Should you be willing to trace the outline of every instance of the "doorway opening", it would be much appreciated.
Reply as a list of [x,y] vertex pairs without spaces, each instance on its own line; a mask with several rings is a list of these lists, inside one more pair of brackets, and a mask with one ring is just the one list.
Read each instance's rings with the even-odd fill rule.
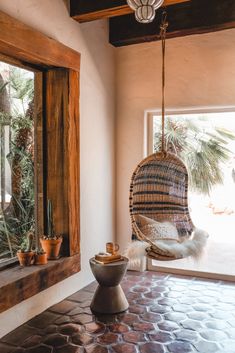
[[[189,258],[179,260],[163,262],[151,260],[149,265],[151,269],[159,269],[176,273],[191,274],[214,278],[235,279],[235,234],[234,230],[235,222],[235,108],[234,111],[204,112],[190,112],[167,114],[166,118],[165,137],[167,150],[178,155],[184,162],[188,170],[189,178],[189,206],[192,219],[196,227],[206,230],[209,234],[209,240],[205,251],[198,262]],[[149,153],[153,153],[159,149],[161,141],[161,117],[157,114],[151,114],[149,121]]]

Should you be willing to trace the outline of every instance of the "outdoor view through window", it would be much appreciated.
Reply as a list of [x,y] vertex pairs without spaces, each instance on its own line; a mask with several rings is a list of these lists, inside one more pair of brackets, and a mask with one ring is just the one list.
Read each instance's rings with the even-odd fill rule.
[[[182,265],[184,269],[195,270],[235,275],[234,256],[235,243],[234,236],[235,212],[235,112],[219,112],[215,113],[200,113],[175,115],[167,116],[165,127],[166,146],[167,150],[177,154],[184,162],[187,168],[189,177],[189,204],[191,217],[196,227],[206,230],[210,234],[205,256],[197,264],[188,261],[190,260],[173,262],[170,267],[179,267]],[[153,116],[153,146],[154,152],[160,148],[161,136],[161,118],[158,116]]]
[[35,224],[34,213],[34,165],[33,161],[34,155],[34,122],[33,117],[34,95],[34,74],[30,71],[25,70],[0,61],[0,184],[1,188],[0,199],[0,264],[5,261],[16,256],[16,252],[26,241],[27,234],[34,231]]

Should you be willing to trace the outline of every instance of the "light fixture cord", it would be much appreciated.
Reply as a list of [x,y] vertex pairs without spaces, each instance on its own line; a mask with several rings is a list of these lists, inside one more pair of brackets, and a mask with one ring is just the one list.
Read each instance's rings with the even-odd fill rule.
[[165,46],[166,36],[166,32],[168,25],[167,19],[167,15],[166,11],[163,11],[162,16],[162,18],[160,28],[160,34],[162,46],[162,139],[161,148],[162,152],[165,152]]

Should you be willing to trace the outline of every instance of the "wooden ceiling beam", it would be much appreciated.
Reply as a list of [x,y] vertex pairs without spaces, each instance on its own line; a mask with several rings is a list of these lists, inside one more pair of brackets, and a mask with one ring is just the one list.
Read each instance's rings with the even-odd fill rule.
[[[167,38],[171,38],[194,34],[198,34],[216,31],[235,27],[235,0],[191,0],[190,2],[169,6],[167,10],[169,25],[167,31]],[[153,22],[149,24],[144,24],[138,23],[133,15],[128,15],[110,19],[110,43],[117,47],[127,45],[159,40],[159,32],[162,10],[159,9]]]
[[[99,19],[125,15],[133,12],[127,4],[126,0],[70,0],[70,16],[77,21],[81,23],[83,22],[87,22]],[[167,6],[174,4],[191,1],[189,0],[165,0],[164,5]]]

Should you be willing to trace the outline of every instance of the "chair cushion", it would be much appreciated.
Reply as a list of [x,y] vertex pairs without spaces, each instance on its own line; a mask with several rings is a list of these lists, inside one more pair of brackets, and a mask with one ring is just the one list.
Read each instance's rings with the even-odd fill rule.
[[158,239],[165,239],[178,240],[179,238],[178,232],[177,229],[173,223],[167,222],[159,222],[147,217],[140,215],[135,215],[135,220],[139,228],[143,234],[151,240],[154,241]]

